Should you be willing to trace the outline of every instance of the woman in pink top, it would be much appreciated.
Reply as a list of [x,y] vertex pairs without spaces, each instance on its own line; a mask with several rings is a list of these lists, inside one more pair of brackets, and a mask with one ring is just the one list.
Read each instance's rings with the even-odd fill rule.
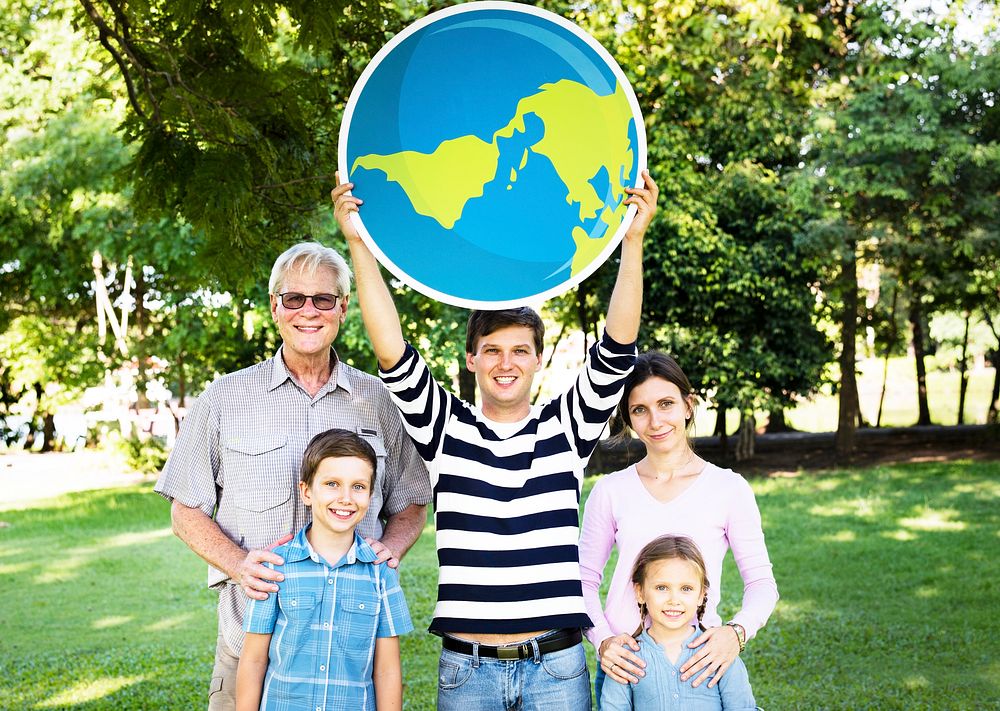
[[[641,625],[629,573],[636,555],[650,540],[667,533],[693,538],[705,559],[710,586],[703,622],[707,630],[689,644],[693,647],[702,646],[681,669],[681,680],[716,685],[745,645],[766,622],[777,602],[778,594],[763,536],[760,516],[752,490],[740,475],[707,462],[692,451],[687,433],[694,416],[695,395],[685,374],[672,358],[657,351],[641,355],[626,383],[619,411],[625,423],[646,446],[646,456],[636,464],[599,479],[586,503],[580,542],[580,560],[585,602],[594,627],[587,631],[587,638],[597,647],[600,665],[594,680],[598,700],[606,676],[619,683],[637,682],[643,673],[643,662],[632,652],[640,647],[631,634]],[[744,584],[742,607],[724,626],[718,612],[722,563],[731,548]],[[618,558],[604,608],[600,603],[599,589],[612,546],[618,546]]]

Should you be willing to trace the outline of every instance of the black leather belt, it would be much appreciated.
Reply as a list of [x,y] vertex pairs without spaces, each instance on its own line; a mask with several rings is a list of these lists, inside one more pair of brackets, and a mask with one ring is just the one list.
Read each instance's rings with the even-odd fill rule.
[[[541,655],[566,649],[579,644],[582,640],[582,633],[580,629],[564,629],[535,638]],[[530,658],[534,656],[533,646],[529,640],[516,644],[500,646],[478,645],[478,656],[496,658],[502,660],[521,660]],[[457,653],[473,656],[474,651],[474,644],[468,641],[445,635],[442,638],[443,648]]]

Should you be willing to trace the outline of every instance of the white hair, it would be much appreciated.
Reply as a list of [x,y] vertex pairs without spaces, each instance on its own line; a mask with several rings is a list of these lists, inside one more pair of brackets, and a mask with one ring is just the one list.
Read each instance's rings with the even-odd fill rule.
[[338,295],[349,295],[352,274],[346,261],[337,251],[316,242],[303,242],[290,247],[276,259],[271,272],[268,289],[270,294],[278,294],[288,273],[294,270],[308,277],[313,276],[317,270],[324,267],[333,271]]

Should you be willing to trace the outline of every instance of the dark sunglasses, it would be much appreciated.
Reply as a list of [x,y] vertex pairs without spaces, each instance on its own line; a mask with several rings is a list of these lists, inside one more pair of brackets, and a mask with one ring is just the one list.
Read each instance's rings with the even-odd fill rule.
[[285,292],[278,295],[283,306],[288,309],[295,310],[302,308],[305,304],[307,299],[311,299],[314,307],[318,310],[325,311],[334,309],[342,297],[341,295],[329,294],[317,294],[309,295],[293,292]]

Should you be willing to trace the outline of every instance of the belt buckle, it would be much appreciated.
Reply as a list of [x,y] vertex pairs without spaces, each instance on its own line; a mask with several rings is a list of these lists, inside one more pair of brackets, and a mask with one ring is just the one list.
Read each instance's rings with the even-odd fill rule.
[[517,660],[526,659],[530,654],[530,645],[526,643],[522,643],[517,645],[496,647],[498,660]]

